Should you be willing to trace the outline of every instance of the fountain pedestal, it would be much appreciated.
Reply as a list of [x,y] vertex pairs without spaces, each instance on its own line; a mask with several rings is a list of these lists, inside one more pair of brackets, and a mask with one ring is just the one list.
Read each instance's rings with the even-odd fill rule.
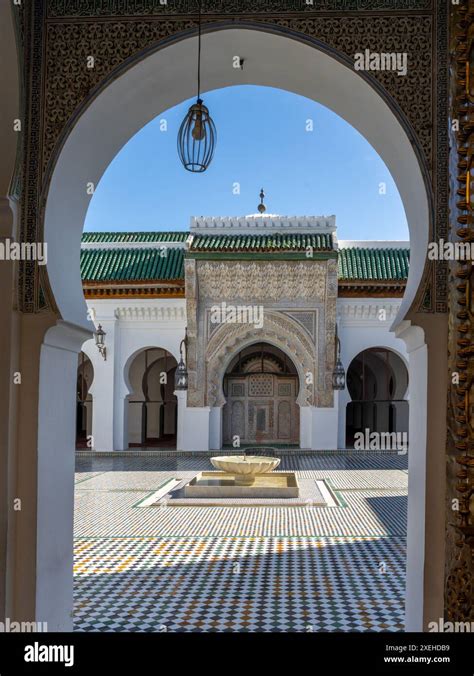
[[209,498],[213,497],[260,498],[299,497],[299,488],[296,476],[293,472],[271,473],[280,464],[280,459],[271,457],[255,456],[222,456],[211,458],[211,464],[219,471],[203,472],[198,475],[184,487],[185,497],[196,497]]
[[280,459],[278,458],[259,456],[221,456],[211,458],[211,464],[218,470],[235,476],[235,481],[236,485],[247,486],[254,485],[256,475],[268,473],[277,468],[280,463]]

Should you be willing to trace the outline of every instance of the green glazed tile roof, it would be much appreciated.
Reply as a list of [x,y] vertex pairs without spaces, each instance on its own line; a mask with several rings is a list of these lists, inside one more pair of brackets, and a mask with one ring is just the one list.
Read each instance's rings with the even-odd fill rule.
[[377,281],[406,280],[408,276],[409,264],[409,248],[395,248],[379,249],[351,247],[339,249],[338,264],[338,279],[343,280]]
[[159,242],[185,242],[190,233],[184,231],[170,231],[166,232],[85,232],[82,236],[82,243],[118,242],[128,243]]
[[[161,280],[176,281],[184,279],[184,247],[168,248],[164,257],[161,247],[147,247],[145,243],[174,242],[186,242],[189,232],[176,232],[84,233],[82,239],[85,246],[81,252],[81,274],[84,282]],[[304,251],[309,246],[318,251],[333,251],[333,242],[331,234],[276,234],[269,235],[194,235],[190,251],[208,253]],[[374,248],[350,246],[338,250],[338,276],[341,281],[404,281],[408,278],[409,260],[409,248]],[[122,248],[107,248],[106,243],[127,244]],[[139,247],[133,248],[132,243],[137,243]]]
[[131,280],[135,281],[146,280],[179,280],[184,279],[184,248],[170,248],[165,251],[166,255],[159,248],[143,248],[135,249],[131,248],[115,249],[81,249],[81,274],[84,282],[116,281]]
[[275,233],[262,235],[247,234],[237,235],[194,235],[189,251],[204,252],[244,252],[267,251],[304,251],[309,247],[319,251],[333,251],[333,240],[331,234]]

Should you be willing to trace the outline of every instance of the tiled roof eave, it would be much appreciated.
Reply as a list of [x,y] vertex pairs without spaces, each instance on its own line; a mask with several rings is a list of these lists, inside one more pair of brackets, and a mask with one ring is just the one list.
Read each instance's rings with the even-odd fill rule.
[[160,279],[152,278],[150,279],[123,279],[117,280],[111,279],[97,280],[82,280],[83,287],[90,288],[119,287],[133,287],[148,286],[146,287],[154,286],[158,287],[162,286],[171,287],[171,286],[184,287],[185,283],[184,279]]

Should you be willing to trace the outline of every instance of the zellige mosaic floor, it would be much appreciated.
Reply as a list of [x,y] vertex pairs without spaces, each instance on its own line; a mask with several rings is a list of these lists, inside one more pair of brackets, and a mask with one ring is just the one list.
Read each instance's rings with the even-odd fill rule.
[[77,456],[75,528],[75,627],[76,631],[267,632],[356,631],[402,631],[404,611],[407,457],[388,454],[328,454],[300,455],[296,452],[283,458],[280,469],[296,471],[300,477],[325,480],[339,498],[339,507],[189,507],[167,506],[140,508],[136,505],[169,478],[189,476],[211,468],[208,458],[144,456],[122,457]]

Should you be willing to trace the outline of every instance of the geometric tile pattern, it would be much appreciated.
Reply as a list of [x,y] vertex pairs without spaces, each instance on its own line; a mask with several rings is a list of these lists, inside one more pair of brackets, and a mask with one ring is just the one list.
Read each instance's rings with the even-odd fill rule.
[[404,549],[402,540],[347,538],[178,538],[170,539],[144,538],[131,541],[118,538],[82,542],[76,551],[76,630],[99,631],[250,631],[278,632],[293,631],[398,631],[403,629],[403,571]]
[[281,470],[294,470],[300,478],[326,480],[338,496],[340,507],[174,507],[166,506],[139,508],[134,506],[170,478],[191,476],[210,467],[208,458],[143,456],[99,458],[77,457],[75,528],[75,630],[80,631],[119,631],[226,632],[393,631],[403,631],[404,613],[407,457],[394,454],[323,454],[303,455],[282,456]]
[[296,508],[270,507],[184,507],[164,505],[150,508],[134,508],[135,504],[147,496],[147,492],[115,492],[76,490],[75,537],[153,536],[188,537],[192,536],[209,537],[213,536],[228,537],[234,536],[249,537],[265,536],[269,537],[302,535],[309,536],[347,536],[382,537],[395,535],[405,537],[406,531],[406,496],[399,491],[354,491],[343,491],[339,493],[347,506],[338,508],[320,508],[312,505]]

